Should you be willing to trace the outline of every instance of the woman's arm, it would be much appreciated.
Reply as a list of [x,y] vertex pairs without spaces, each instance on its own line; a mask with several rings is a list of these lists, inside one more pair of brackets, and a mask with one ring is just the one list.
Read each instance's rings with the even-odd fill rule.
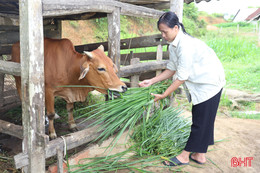
[[175,71],[172,71],[168,69],[167,69],[162,72],[162,73],[155,77],[147,80],[145,80],[139,83],[139,86],[143,87],[147,87],[155,83],[162,81],[171,77],[175,74]]
[[182,84],[185,82],[177,79],[166,89],[166,91],[162,94],[155,94],[151,93],[151,95],[155,96],[154,102],[155,101],[157,101],[162,99],[166,97],[172,93],[174,91]]

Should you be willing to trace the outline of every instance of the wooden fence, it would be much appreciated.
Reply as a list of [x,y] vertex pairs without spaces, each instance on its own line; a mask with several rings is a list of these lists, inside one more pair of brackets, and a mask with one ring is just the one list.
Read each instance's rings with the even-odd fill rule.
[[[1,60],[0,61],[0,74],[21,75],[23,78],[22,82],[23,90],[22,100],[23,102],[23,127],[12,124],[8,122],[0,121],[0,132],[7,132],[15,136],[23,139],[23,152],[14,157],[15,165],[16,168],[24,168],[25,172],[45,172],[45,159],[54,156],[58,154],[60,161],[62,156],[61,151],[63,151],[66,143],[67,149],[75,148],[96,138],[96,129],[90,128],[79,131],[51,141],[44,133],[44,93],[43,70],[39,70],[37,74],[39,78],[39,82],[28,83],[35,72],[27,69],[36,69],[33,67],[43,68],[43,37],[42,33],[44,26],[43,17],[47,18],[71,15],[98,11],[102,13],[107,13],[108,21],[108,44],[106,47],[109,56],[114,60],[115,64],[119,67],[122,62],[126,62],[124,67],[120,68],[120,77],[128,77],[132,75],[131,79],[137,81],[139,77],[143,72],[148,73],[152,71],[159,72],[166,67],[167,60],[163,61],[161,60],[163,56],[162,47],[165,43],[162,42],[158,35],[149,41],[147,36],[148,42],[155,44],[158,48],[157,52],[151,53],[158,61],[143,63],[139,63],[133,58],[138,56],[142,61],[146,57],[132,52],[128,62],[128,55],[123,55],[120,59],[120,44],[122,49],[131,47],[133,39],[120,43],[120,14],[141,17],[152,17],[157,18],[164,12],[137,6],[131,5],[112,0],[82,1],[74,1],[68,0],[64,1],[56,0],[40,0],[30,1],[20,0],[20,29],[24,34],[20,34],[21,48],[21,59],[23,60],[21,65]],[[10,53],[10,45],[19,38],[17,27],[10,27],[10,30],[4,29],[1,32],[0,47],[2,52],[0,55],[4,55]],[[76,46],[77,51],[86,50],[92,45],[82,45],[83,48]],[[135,44],[141,46],[146,45],[141,41],[144,39],[139,39]],[[59,165],[59,172],[63,172],[62,167]],[[10,129],[4,129],[13,126],[15,130]],[[29,90],[35,87],[39,90]],[[0,92],[4,90],[2,85]],[[21,137],[21,129],[23,129],[23,133]],[[30,47],[25,46],[30,44]],[[0,80],[3,81],[3,76]],[[49,29],[52,31],[56,29]],[[135,84],[138,82],[131,82]]]
[[[121,46],[121,50],[134,49],[140,48],[155,47],[157,51],[151,52],[134,53],[130,51],[130,54],[121,54],[121,67],[119,75],[120,77],[129,78],[130,80],[127,86],[137,86],[138,81],[155,76],[157,70],[157,73],[162,70],[166,67],[168,57],[168,53],[163,51],[163,45],[166,45],[166,42],[162,40],[161,36],[162,35],[158,34],[156,35],[126,39],[120,40]],[[76,146],[78,146],[82,144],[87,141],[93,140],[96,136],[96,134],[92,134],[88,136],[82,137],[87,131],[95,131],[92,129],[86,129],[82,131],[77,132],[70,137],[66,138],[67,142],[71,140],[71,143],[77,143]],[[12,124],[11,123],[12,129],[9,122],[7,126],[7,122],[1,121],[0,124],[0,132],[5,132],[12,135],[22,139],[21,132],[22,127]],[[6,69],[12,68],[12,72],[8,71],[9,74],[20,75],[21,69],[16,63],[10,64],[10,62],[1,61],[0,66],[0,70],[1,74],[5,73]],[[103,42],[99,43],[89,44],[77,46],[75,48],[78,52],[89,51],[96,49],[100,44],[104,45],[106,51],[108,47],[108,42]],[[52,150],[57,146],[61,146],[57,148],[62,148],[63,141],[60,139],[54,141],[50,141],[48,146],[46,150],[48,157],[54,156],[57,152]],[[24,166],[28,164],[27,155],[24,153],[15,156],[16,163],[16,167],[19,168]],[[14,81],[12,80],[4,83],[6,88],[11,83],[14,87]],[[13,100],[17,103],[19,99],[17,95],[15,95]],[[7,96],[7,93],[14,95],[14,94],[10,92],[3,92],[2,95]],[[75,145],[70,145],[70,141],[68,144],[68,149],[75,147]],[[4,97],[2,105],[6,104],[6,97]],[[139,62],[139,61],[149,61],[147,62]],[[16,93],[15,89],[11,91]],[[160,60],[158,61],[151,61],[153,60]],[[137,57],[138,61],[136,61]]]

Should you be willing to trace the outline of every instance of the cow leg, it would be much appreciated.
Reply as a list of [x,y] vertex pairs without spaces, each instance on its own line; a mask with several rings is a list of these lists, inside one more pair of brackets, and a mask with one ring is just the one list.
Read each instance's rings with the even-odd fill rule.
[[21,77],[14,76],[16,84],[17,91],[20,98],[21,100]]
[[55,109],[54,108],[54,97],[53,93],[49,91],[46,88],[45,97],[46,107],[48,119],[49,121],[49,129],[48,127],[49,135],[50,139],[54,139],[57,138],[57,137],[54,126]]
[[73,132],[78,131],[77,126],[74,120],[73,114],[74,104],[72,103],[67,103],[67,106],[66,106],[68,113],[68,118],[69,130]]

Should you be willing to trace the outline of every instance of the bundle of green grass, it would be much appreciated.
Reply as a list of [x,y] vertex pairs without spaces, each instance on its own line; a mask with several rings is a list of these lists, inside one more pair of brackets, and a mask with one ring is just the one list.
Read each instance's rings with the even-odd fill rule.
[[[103,141],[112,135],[116,135],[110,145],[111,149],[115,146],[117,142],[124,132],[128,130],[130,137],[130,144],[131,146],[128,151],[135,152],[136,156],[164,156],[175,155],[182,151],[188,138],[190,131],[190,121],[182,116],[180,116],[181,112],[180,108],[174,108],[169,106],[170,103],[169,98],[164,99],[154,104],[154,98],[150,93],[163,93],[170,85],[172,81],[164,81],[145,88],[131,88],[125,93],[121,94],[120,98],[113,99],[95,104],[84,108],[93,110],[81,116],[82,117],[86,117],[86,120],[90,120],[94,121],[90,126],[99,126],[98,131],[101,132],[96,141],[102,142]],[[105,163],[109,163],[107,159]]]

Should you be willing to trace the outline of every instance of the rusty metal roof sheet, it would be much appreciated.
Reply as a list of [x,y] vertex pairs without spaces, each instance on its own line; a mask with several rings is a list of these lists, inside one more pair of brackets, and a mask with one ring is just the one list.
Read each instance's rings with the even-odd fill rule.
[[248,16],[245,20],[248,21],[256,20],[260,20],[260,8],[257,9],[257,10]]

